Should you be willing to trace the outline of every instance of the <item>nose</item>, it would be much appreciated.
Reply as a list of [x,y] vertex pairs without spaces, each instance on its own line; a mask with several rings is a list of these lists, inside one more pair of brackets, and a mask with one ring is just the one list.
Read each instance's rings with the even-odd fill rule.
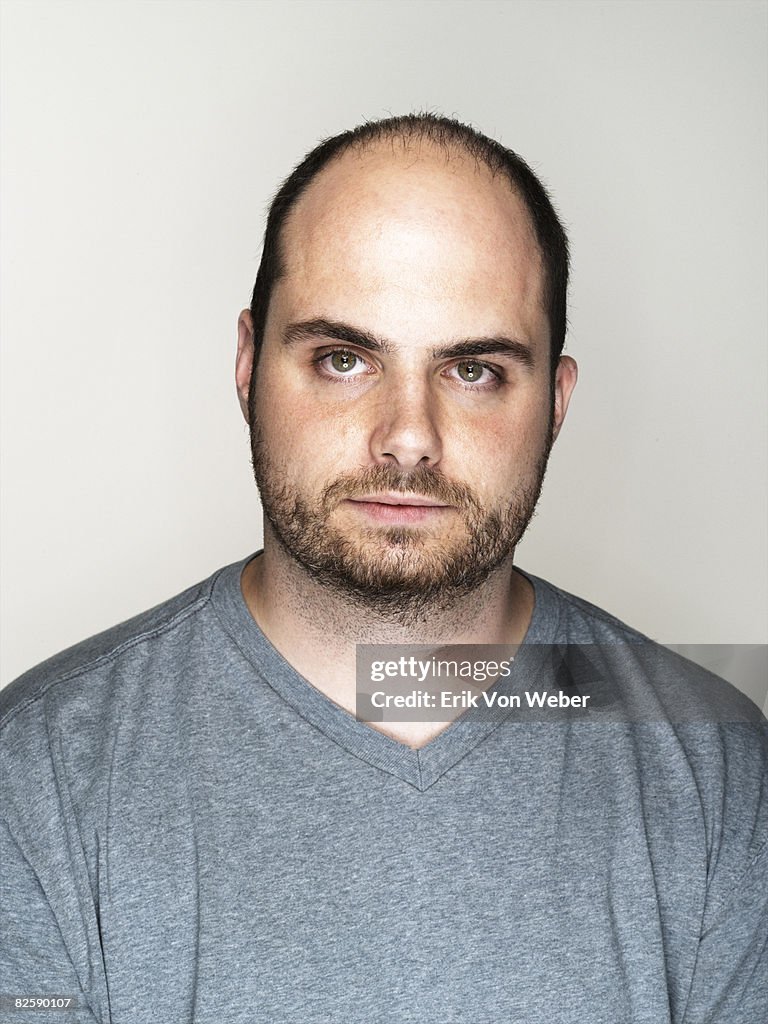
[[442,456],[442,440],[437,418],[438,412],[435,396],[430,393],[428,382],[399,381],[393,383],[382,396],[376,412],[376,419],[371,435],[371,456],[377,464],[397,464],[404,472],[420,466],[437,466]]

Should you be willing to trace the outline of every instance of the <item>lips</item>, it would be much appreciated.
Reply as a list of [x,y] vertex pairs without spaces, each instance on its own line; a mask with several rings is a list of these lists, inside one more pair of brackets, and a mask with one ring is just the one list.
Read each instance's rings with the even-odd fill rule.
[[347,500],[348,506],[369,520],[379,524],[397,527],[425,525],[432,524],[453,510],[452,506],[441,503],[433,499],[418,495],[396,494],[372,494]]
[[397,506],[437,508],[448,507],[443,503],[429,498],[416,495],[390,494],[374,494],[348,499],[359,503]]

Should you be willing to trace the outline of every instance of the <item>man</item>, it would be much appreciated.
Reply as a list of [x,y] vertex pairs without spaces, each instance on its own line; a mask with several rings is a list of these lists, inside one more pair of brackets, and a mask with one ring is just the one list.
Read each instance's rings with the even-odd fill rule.
[[[289,177],[272,206],[252,306],[240,316],[236,378],[265,515],[264,550],[139,617],[60,655],[23,677],[3,695],[4,992],[9,997],[72,997],[82,1021],[341,1022],[744,1022],[765,1019],[767,824],[764,726],[746,698],[659,649],[609,615],[513,567],[514,552],[536,505],[551,445],[561,429],[576,378],[576,363],[565,355],[566,238],[542,186],[519,157],[461,124],[428,115],[371,123],[320,145]],[[460,691],[461,670],[444,686],[422,689],[423,713],[369,714],[395,696],[358,669],[373,648],[377,666],[438,665],[443,651],[512,652],[474,689]],[[434,702],[437,692],[464,696],[450,713]],[[432,656],[408,661],[415,644]]]

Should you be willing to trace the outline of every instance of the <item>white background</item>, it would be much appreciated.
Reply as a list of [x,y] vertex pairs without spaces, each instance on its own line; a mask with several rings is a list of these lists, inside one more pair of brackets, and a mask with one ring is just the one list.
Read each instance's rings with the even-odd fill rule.
[[571,234],[574,265],[569,351],[580,363],[581,377],[533,525],[519,552],[518,564],[610,610],[659,640],[681,644],[764,644],[768,640],[766,418],[766,4],[745,2],[343,2],[25,2],[2,5],[2,682],[63,647],[160,601],[260,546],[260,510],[232,378],[237,314],[248,302],[258,263],[265,209],[280,180],[317,140],[368,119],[427,107],[469,121],[522,154],[547,182]]

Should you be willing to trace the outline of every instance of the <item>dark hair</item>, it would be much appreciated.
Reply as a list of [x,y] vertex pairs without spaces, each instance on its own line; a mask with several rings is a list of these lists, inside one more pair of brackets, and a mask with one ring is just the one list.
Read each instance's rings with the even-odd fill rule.
[[400,140],[406,148],[410,143],[425,140],[442,147],[447,151],[461,149],[495,174],[503,173],[524,202],[530,215],[544,265],[544,303],[550,327],[551,365],[553,375],[565,341],[567,290],[569,261],[567,237],[543,185],[521,157],[473,128],[456,120],[429,113],[418,113],[368,122],[321,142],[296,167],[277,192],[268,213],[262,256],[256,279],[250,308],[254,332],[254,371],[251,382],[251,394],[273,286],[284,271],[279,238],[287,216],[306,188],[324,167],[353,147],[362,149],[381,140]]

